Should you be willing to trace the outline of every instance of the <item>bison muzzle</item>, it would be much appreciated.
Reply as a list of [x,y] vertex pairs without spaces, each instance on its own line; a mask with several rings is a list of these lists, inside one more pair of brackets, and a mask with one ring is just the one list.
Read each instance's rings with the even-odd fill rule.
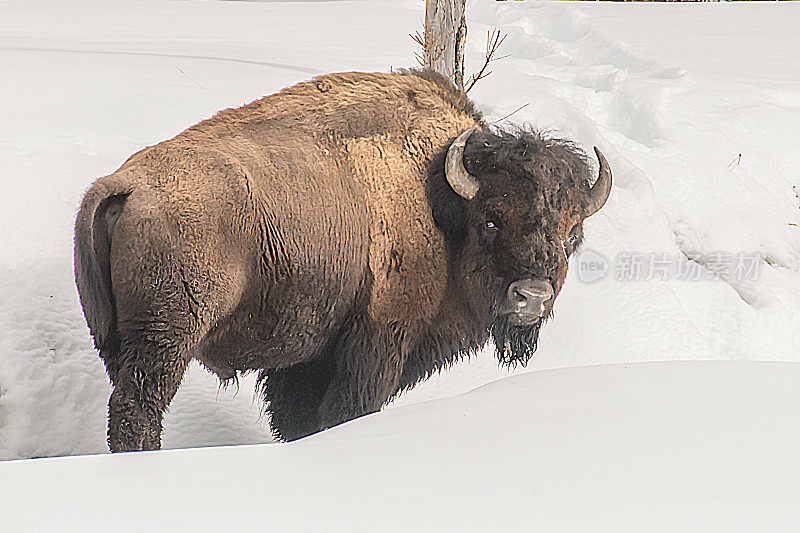
[[528,129],[490,129],[470,101],[443,78],[430,72],[409,71],[389,74],[342,73],[322,76],[236,109],[226,110],[169,140],[136,153],[114,173],[98,180],[86,194],[76,221],[75,277],[87,322],[114,389],[109,400],[108,441],[111,451],[159,449],[163,414],[176,392],[189,362],[195,358],[225,381],[256,371],[275,435],[290,441],[380,409],[392,397],[493,340],[501,363],[527,363],[535,350],[538,334],[565,280],[569,257],[583,240],[583,220],[601,208],[611,192],[611,171],[598,150],[599,176],[592,186],[588,157],[572,143]]

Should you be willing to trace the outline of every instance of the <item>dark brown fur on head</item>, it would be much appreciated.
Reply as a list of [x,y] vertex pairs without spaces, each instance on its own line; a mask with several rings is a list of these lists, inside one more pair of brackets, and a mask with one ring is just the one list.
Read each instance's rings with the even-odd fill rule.
[[[490,329],[501,361],[508,364],[527,363],[535,350],[541,322],[531,326],[513,326],[501,312],[507,289],[512,282],[526,277],[549,281],[556,297],[565,280],[569,255],[579,246],[582,235],[582,222],[589,191],[590,168],[585,153],[569,141],[542,134],[532,129],[518,129],[478,132],[471,135],[464,150],[464,167],[480,184],[479,193],[470,201],[452,193],[437,163],[429,185],[429,193],[436,222],[449,238],[450,250],[466,302],[480,314],[491,316]],[[552,310],[553,299],[548,304],[546,318]]]

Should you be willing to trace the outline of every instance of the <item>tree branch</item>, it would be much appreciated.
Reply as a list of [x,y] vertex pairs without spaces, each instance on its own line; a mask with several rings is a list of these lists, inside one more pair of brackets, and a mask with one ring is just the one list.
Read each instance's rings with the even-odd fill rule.
[[465,92],[469,92],[478,81],[490,75],[492,72],[486,70],[490,63],[509,57],[509,55],[494,57],[508,35],[503,33],[498,29],[493,29],[488,33],[486,51],[484,64],[477,74],[471,76]]

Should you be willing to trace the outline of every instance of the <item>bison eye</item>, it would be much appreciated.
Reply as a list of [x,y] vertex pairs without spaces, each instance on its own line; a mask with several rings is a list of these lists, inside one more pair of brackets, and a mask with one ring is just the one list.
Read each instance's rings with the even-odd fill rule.
[[486,244],[490,244],[493,240],[499,229],[496,223],[490,220],[489,220],[480,225],[480,234],[482,241]]

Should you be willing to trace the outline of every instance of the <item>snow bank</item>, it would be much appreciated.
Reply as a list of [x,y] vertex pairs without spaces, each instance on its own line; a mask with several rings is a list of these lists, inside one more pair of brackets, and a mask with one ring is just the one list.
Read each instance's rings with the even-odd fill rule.
[[[471,93],[490,118],[497,119],[529,103],[507,122],[528,122],[603,149],[615,170],[615,188],[607,206],[586,224],[587,249],[606,263],[606,277],[587,284],[579,275],[582,258],[576,259],[530,370],[620,362],[684,360],[797,360],[800,341],[800,253],[798,201],[792,187],[800,182],[800,87],[795,28],[800,5],[645,6],[483,1],[470,2],[469,66],[480,64],[485,30],[497,26],[509,34],[503,51],[513,56],[493,65],[494,72]],[[96,177],[112,172],[133,152],[171,136],[224,107],[237,106],[319,73],[340,70],[384,70],[413,64],[413,44],[407,34],[421,25],[422,5],[418,0],[342,2],[75,2],[5,0],[0,19],[0,71],[13,73],[13,82],[0,85],[0,211],[4,225],[0,245],[0,459],[105,452],[105,406],[109,389],[102,365],[92,350],[71,277],[72,224],[82,193]],[[219,391],[211,376],[193,365],[167,417],[163,444],[169,448],[270,441],[250,380],[243,380],[240,390]],[[637,282],[614,279],[624,254],[696,264],[703,277],[710,273],[715,252],[757,258],[756,278],[692,281],[641,274]],[[456,394],[508,375],[487,351],[399,398],[393,407]],[[359,423],[363,426],[393,421],[388,412]],[[486,408],[501,412],[505,406],[488,403]]]
[[404,407],[361,419],[291,445],[269,445],[4,462],[0,466],[0,506],[4,530],[77,531],[223,530],[332,531],[779,531],[800,520],[800,499],[797,412],[800,407],[800,365],[784,363],[698,362],[599,366],[536,372],[505,379],[461,396]]

